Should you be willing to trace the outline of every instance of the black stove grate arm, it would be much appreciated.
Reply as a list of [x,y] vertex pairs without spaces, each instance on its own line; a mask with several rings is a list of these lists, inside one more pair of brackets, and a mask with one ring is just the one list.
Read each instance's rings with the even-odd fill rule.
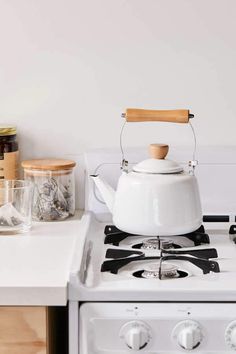
[[186,254],[192,255],[192,256],[205,259],[218,258],[218,254],[216,249],[212,248],[210,248],[208,249],[189,250],[182,250],[184,249],[178,250],[167,250],[163,249],[162,252],[163,253],[172,255],[171,254],[177,255]]
[[[101,272],[106,272],[108,271],[112,273],[113,274],[117,274],[120,268],[121,268],[133,261],[141,260],[145,258],[146,257],[144,255],[136,256],[136,257],[129,258],[115,259],[107,261],[104,261],[101,267]],[[157,257],[154,258],[157,259]]]
[[111,234],[115,233],[122,232],[122,231],[118,229],[118,228],[113,225],[106,225],[104,231],[105,235]]
[[111,244],[115,246],[119,246],[119,243],[126,238],[132,235],[122,232],[123,231],[118,231],[113,233],[107,234],[106,235],[104,240],[104,244]]
[[220,272],[220,268],[218,263],[216,261],[212,261],[200,258],[198,258],[183,256],[175,255],[177,256],[168,255],[161,258],[161,260],[162,262],[166,260],[179,260],[188,261],[196,266],[201,269],[202,269],[203,273],[203,274],[207,274],[211,272],[215,272],[216,273]]
[[141,251],[128,250],[120,249],[107,249],[105,257],[108,258],[113,258],[113,259],[129,257],[130,256],[143,255],[145,254]]
[[208,234],[196,231],[190,234],[182,235],[180,235],[187,238],[192,241],[193,241],[195,246],[198,246],[202,244],[210,244],[210,239]]

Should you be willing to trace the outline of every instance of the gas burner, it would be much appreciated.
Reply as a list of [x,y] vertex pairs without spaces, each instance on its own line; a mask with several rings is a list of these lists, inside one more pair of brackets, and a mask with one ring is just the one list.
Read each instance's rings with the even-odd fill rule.
[[146,250],[150,250],[171,249],[176,247],[174,247],[174,243],[173,241],[169,239],[165,239],[157,237],[158,238],[151,238],[143,241],[141,244],[135,245],[131,248],[138,248]]
[[161,270],[160,267],[160,263],[156,262],[158,263],[153,263],[145,265],[145,269],[137,271],[133,273],[133,276],[137,278],[154,279],[160,279],[162,280],[167,279],[180,278],[187,277],[188,273],[184,271],[179,270],[177,266],[173,264],[168,263],[164,264],[161,265]]
[[156,263],[150,264],[145,266],[145,268],[143,272],[143,277],[148,279],[153,278],[159,278],[161,275],[161,278],[173,278],[178,276],[177,270],[178,270],[177,266],[176,266],[172,264],[161,264],[160,262],[155,264]]

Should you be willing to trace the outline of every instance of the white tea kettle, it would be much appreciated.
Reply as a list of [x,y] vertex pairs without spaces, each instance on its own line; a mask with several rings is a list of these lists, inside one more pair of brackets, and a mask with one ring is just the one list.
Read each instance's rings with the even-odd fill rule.
[[[127,162],[123,158],[123,172],[119,179],[116,191],[97,175],[92,177],[104,200],[113,216],[114,225],[119,229],[128,233],[145,235],[150,236],[171,236],[189,233],[198,229],[202,222],[202,215],[200,199],[197,181],[196,177],[191,173],[184,172],[183,168],[175,162],[165,159],[169,149],[168,145],[162,144],[151,144],[149,148],[151,158],[143,161],[134,166],[132,171],[128,172],[124,167]],[[160,111],[151,111],[136,109],[128,109],[125,115],[126,121],[167,121],[187,123],[192,115],[190,115],[188,110]]]

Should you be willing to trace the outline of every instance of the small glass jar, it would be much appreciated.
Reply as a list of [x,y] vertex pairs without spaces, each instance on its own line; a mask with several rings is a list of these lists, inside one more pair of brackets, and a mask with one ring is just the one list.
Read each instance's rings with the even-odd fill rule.
[[21,162],[24,169],[24,178],[31,181],[33,184],[32,218],[34,221],[56,221],[63,220],[75,214],[75,190],[73,169],[76,164],[75,161],[58,159],[38,159],[36,160],[29,160]]
[[16,132],[16,127],[12,126],[0,126],[0,179],[13,180],[17,179],[19,170],[18,167],[18,161],[19,155],[17,139]]

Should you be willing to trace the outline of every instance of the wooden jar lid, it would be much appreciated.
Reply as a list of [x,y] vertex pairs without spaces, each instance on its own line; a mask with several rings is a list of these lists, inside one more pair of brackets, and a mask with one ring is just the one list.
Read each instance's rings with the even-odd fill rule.
[[46,171],[47,170],[54,171],[63,170],[67,170],[71,169],[76,165],[75,161],[71,160],[63,159],[35,159],[31,160],[27,160],[21,162],[23,163],[21,164],[24,169],[38,170],[42,170]]
[[165,159],[166,156],[169,150],[169,146],[166,144],[150,144],[149,147],[149,152],[151,157],[157,159]]

